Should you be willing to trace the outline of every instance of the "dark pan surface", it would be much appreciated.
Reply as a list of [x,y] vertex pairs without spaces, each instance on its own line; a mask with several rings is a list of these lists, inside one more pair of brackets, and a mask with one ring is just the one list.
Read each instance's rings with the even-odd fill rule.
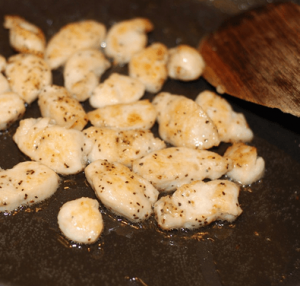
[[[295,286],[300,284],[300,119],[283,113],[226,96],[236,111],[243,112],[255,134],[255,138],[251,144],[258,148],[258,153],[266,160],[266,174],[262,180],[242,190],[240,196],[243,214],[231,225],[218,222],[196,231],[181,231],[163,232],[158,230],[153,220],[137,225],[130,225],[120,219],[114,217],[103,208],[105,224],[105,231],[97,243],[88,247],[69,242],[60,233],[56,219],[60,207],[64,202],[83,196],[96,197],[86,181],[83,173],[63,178],[61,186],[54,196],[46,201],[35,206],[10,215],[0,213],[0,285],[146,285],[150,286],[169,285],[205,285],[210,286],[249,285]],[[161,41],[171,48],[180,42],[196,47],[200,39],[205,33],[214,30],[230,14],[238,12],[238,8],[250,8],[250,1],[189,1],[185,0],[121,1],[96,0],[88,1],[79,0],[7,1],[0,0],[0,20],[6,14],[17,14],[38,25],[44,30],[48,38],[62,26],[70,22],[85,19],[95,19],[103,23],[109,28],[114,22],[138,16],[147,17],[153,21],[155,29],[149,38],[150,42]],[[0,134],[0,167],[4,169],[12,167],[19,162],[28,159],[20,152],[11,138],[19,124],[17,123]],[[164,90],[194,98],[204,89],[212,89],[203,79],[190,83],[183,83],[169,80],[164,87]],[[7,57],[13,53],[8,44],[8,32],[0,28],[0,52]],[[36,102],[27,108],[26,117],[36,117],[40,115]],[[63,84],[60,71],[54,71],[54,83]],[[113,71],[126,73],[127,67],[116,67],[106,73],[103,79]],[[221,145],[217,151],[221,153],[225,151],[226,145]],[[267,1],[252,1],[252,5],[267,3]],[[84,102],[84,107],[89,110],[89,105]],[[148,93],[145,97],[152,98]]]

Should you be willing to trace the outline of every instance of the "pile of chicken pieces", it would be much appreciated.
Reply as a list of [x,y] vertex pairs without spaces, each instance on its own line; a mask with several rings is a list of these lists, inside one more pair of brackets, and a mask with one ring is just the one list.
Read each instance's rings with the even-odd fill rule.
[[[103,24],[93,20],[88,20],[71,23],[63,27],[46,43],[43,31],[33,24],[18,16],[6,15],[3,26],[8,29],[10,44],[17,53],[7,59],[0,57],[0,130],[5,130],[15,121],[20,120],[19,125],[13,138],[19,149],[33,161],[21,163],[9,170],[0,170],[0,211],[12,211],[19,207],[34,204],[51,196],[58,188],[61,176],[71,175],[84,171],[87,180],[100,202],[113,213],[135,223],[148,219],[154,215],[159,227],[164,230],[185,228],[194,229],[207,225],[216,220],[234,221],[242,212],[238,199],[241,185],[249,185],[262,178],[265,166],[264,160],[258,156],[256,148],[248,145],[254,136],[243,114],[236,113],[225,99],[211,91],[202,91],[194,101],[184,96],[161,91],[166,80],[194,81],[200,77],[206,65],[197,50],[187,45],[181,45],[168,49],[164,44],[156,42],[148,45],[147,33],[155,29],[152,22],[144,18],[136,18],[116,23],[107,31]],[[89,198],[79,198],[63,205],[58,215],[58,224],[62,232],[68,239],[80,243],[95,243],[103,231],[103,221],[97,200]],[[21,120],[26,107],[37,100],[42,117]],[[101,81],[102,74],[114,65],[128,65],[128,75],[113,73],[105,80]],[[63,68],[64,86],[52,85],[52,70]],[[222,142],[232,143],[223,156],[209,150]],[[94,110],[87,113],[82,106],[82,101],[88,101]],[[150,129],[158,122],[159,138],[155,137]],[[143,98],[146,91],[155,94],[152,102]]]

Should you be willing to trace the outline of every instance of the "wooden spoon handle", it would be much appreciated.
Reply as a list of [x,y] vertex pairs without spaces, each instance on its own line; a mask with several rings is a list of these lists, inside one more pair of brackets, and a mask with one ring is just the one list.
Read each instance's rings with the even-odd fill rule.
[[278,108],[285,112],[300,116],[300,7],[292,3],[283,3],[281,4],[271,4],[255,10],[250,10],[227,21],[219,30],[203,39],[199,45],[199,49],[206,63],[206,68],[203,75],[208,82],[217,88],[219,93],[226,93],[245,100],[270,107]]

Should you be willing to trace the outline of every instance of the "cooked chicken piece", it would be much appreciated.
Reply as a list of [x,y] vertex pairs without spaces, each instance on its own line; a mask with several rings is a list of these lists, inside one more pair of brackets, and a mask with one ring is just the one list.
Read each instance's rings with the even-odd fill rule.
[[14,122],[21,118],[25,112],[25,108],[24,101],[16,94],[12,92],[8,92],[0,94],[0,108],[1,112],[0,121],[0,130],[2,130],[6,129]]
[[144,49],[147,43],[147,33],[153,30],[153,25],[148,19],[142,18],[136,18],[130,20],[124,21],[114,24],[108,32],[105,40],[106,44],[105,52],[107,56],[113,58],[115,64],[123,64],[128,63],[132,56],[143,49]]
[[184,147],[172,147],[152,152],[137,160],[133,161],[132,168],[133,171],[150,181],[159,191],[171,191],[179,187],[184,184],[190,183],[190,182],[207,178],[214,180],[219,178],[233,168],[231,159],[225,158],[213,152],[204,150],[197,150]]
[[40,162],[49,167],[58,173],[64,175],[75,174],[83,170],[86,165],[87,159],[87,154],[90,150],[86,147],[86,140],[82,132],[73,129],[69,129],[56,125],[52,124],[50,118],[37,118],[39,119],[30,118],[22,120],[13,137],[14,140],[21,151],[35,161]]
[[257,156],[257,150],[255,147],[249,146],[243,143],[235,143],[225,151],[224,157],[233,160],[233,169],[228,172],[227,174],[231,179],[244,185],[252,184],[254,182],[262,178],[265,168],[265,163],[263,158]]
[[205,65],[203,58],[197,50],[187,45],[180,45],[176,47],[171,49],[168,51],[169,56],[167,66],[169,78],[170,77],[177,80],[190,81],[198,79],[201,75],[204,69]]
[[10,90],[9,82],[8,81],[6,77],[1,73],[0,74],[0,94],[7,92],[11,91]]
[[79,130],[82,130],[88,121],[87,115],[84,110],[79,101],[72,97],[67,90],[63,87],[58,86],[54,85],[50,85],[45,87],[39,95],[38,104],[40,108],[42,116],[50,118],[55,120],[56,124],[67,128],[71,128]]
[[165,148],[165,143],[161,140],[153,135],[150,130],[123,130],[125,131],[96,127],[91,127],[83,131],[83,132],[89,143],[88,148],[92,150],[88,155],[88,160],[92,162],[99,159],[105,159],[111,162],[118,162],[130,167],[132,164],[133,160],[137,159],[153,151]]
[[160,228],[167,230],[182,228],[195,229],[207,225],[216,220],[225,220],[231,222],[235,220],[242,212],[238,202],[239,188],[235,183],[224,180],[216,180],[205,183],[201,181],[196,181],[190,184],[186,184],[177,189],[172,196],[164,196],[156,202],[154,207],[155,217]]
[[85,197],[66,202],[61,208],[58,214],[58,224],[60,229],[65,236],[69,239],[78,243],[91,244],[97,241],[98,237],[99,238],[104,226],[102,216],[99,209],[99,204],[97,200],[89,198]]
[[18,54],[9,58],[5,73],[7,77],[11,88],[13,92],[17,93],[26,103],[30,103],[34,101],[37,97],[41,90],[46,86],[52,83],[52,74],[50,69],[46,62],[38,56],[31,54]]
[[45,59],[48,63],[51,69],[55,69],[65,64],[68,58],[74,53],[80,50],[84,49],[93,48],[97,49],[101,47],[101,44],[105,37],[106,33],[106,29],[104,25],[95,21],[91,20],[87,20],[85,21],[81,21],[68,24],[61,28],[50,40],[46,48],[45,55]]
[[96,49],[85,49],[74,53],[67,61],[65,65],[64,72],[64,80],[65,86],[71,94],[74,97],[80,101],[84,101],[90,97],[93,91],[99,83],[100,77],[111,65],[109,61],[105,57],[101,51]]
[[175,146],[180,146],[198,149],[208,149],[214,146],[218,146],[220,142],[218,132],[216,126],[199,105],[192,100],[180,95],[174,95],[166,92],[162,92],[156,96],[152,102],[158,113],[157,120],[159,124],[159,134],[163,140]]
[[92,107],[96,108],[100,108],[105,106],[124,103],[131,103],[136,101],[140,99],[144,94],[145,90],[145,86],[138,80],[121,74],[113,73],[110,77],[96,87],[91,96],[89,101]]
[[11,46],[17,51],[21,53],[25,53],[34,54],[42,58],[44,55],[46,44],[45,36],[43,32],[40,28],[33,24],[27,21],[21,17],[14,15],[6,15],[4,18],[4,27],[9,30],[9,38]]
[[225,99],[210,91],[204,91],[199,94],[195,101],[199,104],[211,119],[217,127],[220,138],[221,141],[226,142],[250,142],[253,138],[253,133],[249,127],[243,114],[234,112],[231,106]]
[[142,130],[150,129],[155,123],[157,114],[156,110],[152,104],[147,100],[142,100],[131,103],[125,104],[118,104],[110,106],[103,107],[90,112],[87,114],[90,121],[94,126],[99,127],[117,128],[123,130],[141,129]]
[[160,43],[155,43],[150,46],[144,49],[140,52],[132,56],[132,57],[129,63],[129,74],[131,77],[139,79],[146,87],[146,91],[152,93],[156,93],[160,91],[168,75],[167,71],[167,67],[168,51],[166,46]]
[[0,72],[4,72],[6,68],[6,67],[7,62],[6,64],[6,58],[4,56],[0,55]]
[[0,57],[0,94],[10,91],[10,87],[8,81],[4,75],[1,73],[5,71],[7,63],[6,64],[6,59],[1,54]]
[[40,163],[29,161],[31,162],[23,162],[18,164],[11,169],[5,170],[0,169],[0,211],[12,211],[21,206],[31,205],[42,201],[54,194],[58,187],[59,183],[59,177],[54,171]]
[[134,173],[128,168],[121,164],[117,163],[110,163],[104,160],[97,160],[86,167],[85,172],[86,177],[91,186],[95,191],[96,195],[107,208],[116,214],[124,217],[133,222],[139,222],[148,219],[153,212],[152,208],[158,197],[159,192],[152,186],[152,184],[145,179]]

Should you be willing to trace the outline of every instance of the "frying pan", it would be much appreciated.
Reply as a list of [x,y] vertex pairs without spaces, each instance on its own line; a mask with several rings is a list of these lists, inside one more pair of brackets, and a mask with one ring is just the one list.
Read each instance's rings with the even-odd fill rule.
[[[150,286],[169,285],[205,285],[209,286],[250,285],[295,286],[300,284],[300,131],[300,119],[274,109],[270,109],[224,95],[236,111],[244,113],[255,135],[252,145],[257,147],[259,155],[266,160],[266,170],[264,178],[253,185],[242,188],[239,200],[243,210],[242,215],[233,223],[216,222],[204,228],[192,231],[180,230],[166,232],[158,229],[153,218],[141,224],[131,224],[113,215],[101,206],[106,230],[97,242],[89,246],[73,243],[64,238],[57,225],[57,214],[62,204],[70,200],[84,196],[96,198],[85,179],[84,173],[63,177],[58,191],[49,199],[30,208],[25,208],[13,214],[0,213],[0,285],[146,285]],[[171,47],[181,43],[196,47],[204,34],[213,31],[227,18],[246,9],[265,4],[269,1],[185,0],[134,0],[128,1],[90,0],[12,0],[8,1],[0,0],[0,19],[6,14],[17,14],[36,24],[44,30],[48,39],[65,24],[82,19],[95,19],[105,24],[109,28],[114,22],[139,16],[151,18],[156,28],[149,36],[149,42],[160,41]],[[19,123],[15,123],[7,130],[0,133],[0,166],[4,169],[11,168],[20,161],[29,159],[17,149],[12,137]],[[204,89],[214,89],[202,79],[187,84],[169,79],[162,90],[184,95],[193,99]],[[1,28],[0,39],[0,52],[7,57],[14,53],[8,43],[8,32]],[[33,103],[27,109],[25,117],[40,117],[37,104]],[[113,72],[127,73],[127,67],[113,67],[103,76],[103,80]],[[53,72],[54,83],[63,84],[61,69]],[[227,146],[222,144],[213,150],[222,154]],[[92,110],[86,101],[83,105],[86,110]],[[144,97],[152,99],[153,95],[147,93]],[[157,125],[152,131],[157,135]]]

